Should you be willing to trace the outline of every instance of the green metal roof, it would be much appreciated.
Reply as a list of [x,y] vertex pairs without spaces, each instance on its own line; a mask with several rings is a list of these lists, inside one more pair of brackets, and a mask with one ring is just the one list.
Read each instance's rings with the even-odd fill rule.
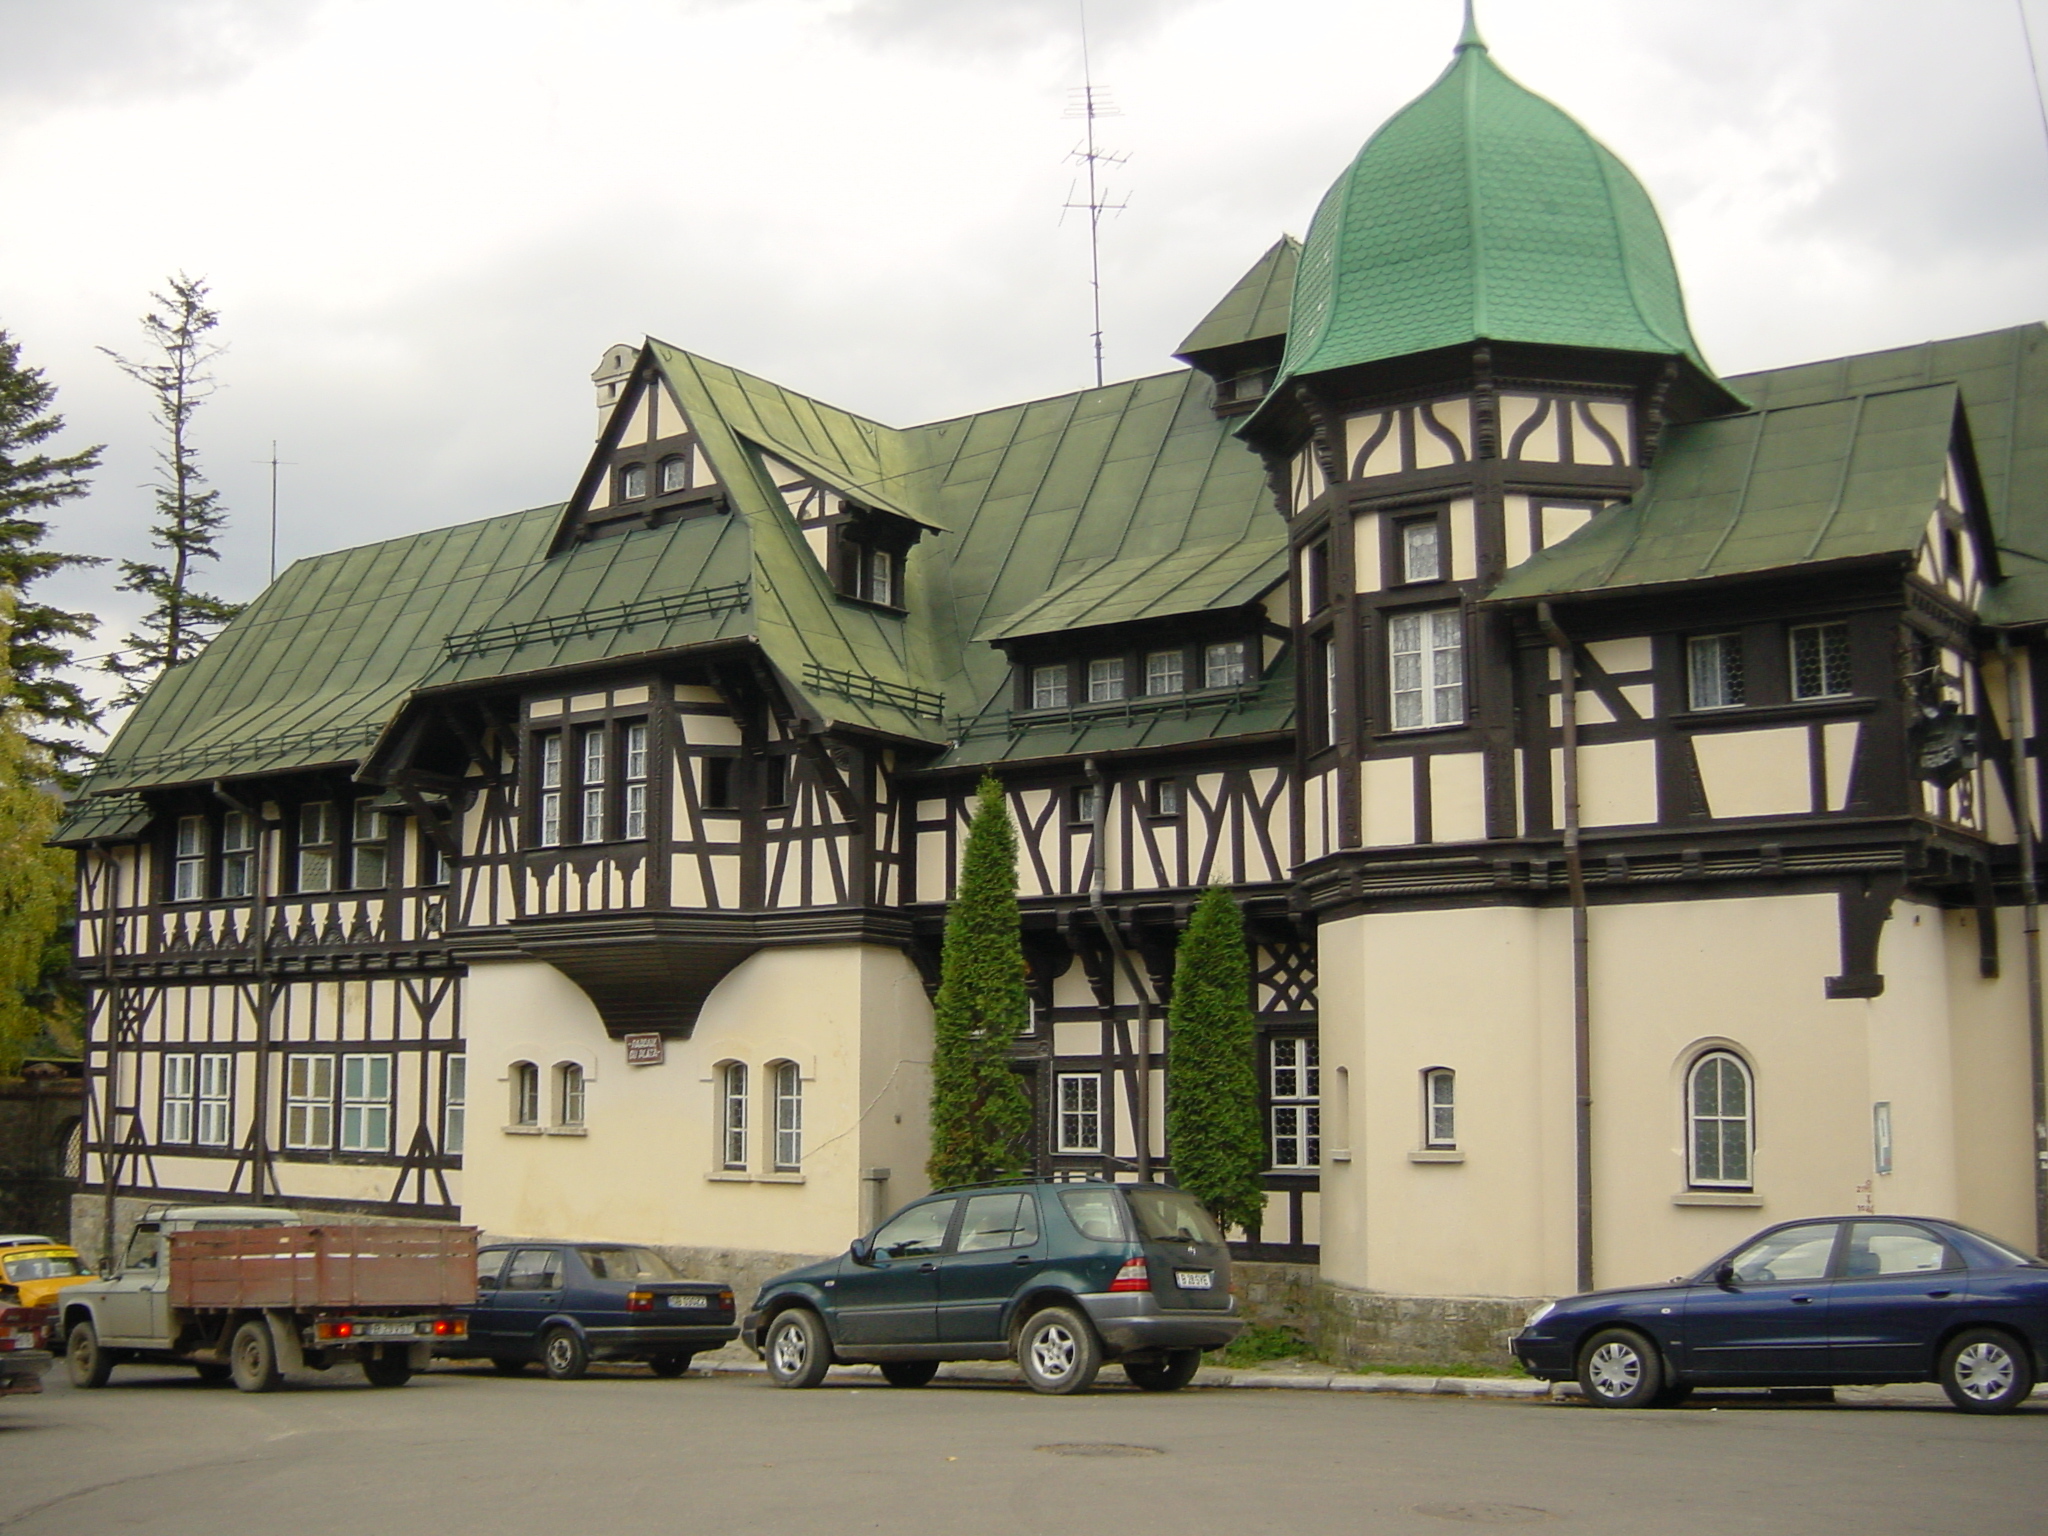
[[49,840],[55,845],[81,845],[100,838],[115,840],[137,837],[149,827],[152,815],[145,801],[138,795],[108,795],[89,797],[72,802]]
[[1183,357],[1258,340],[1282,338],[1286,335],[1301,243],[1290,235],[1283,235],[1241,278],[1177,348],[1175,356]]
[[1328,192],[1315,214],[1299,265],[1281,380],[1485,339],[1674,355],[1713,379],[1690,333],[1679,279],[1655,207],[1634,174],[1572,118],[1502,72],[1470,31],[1443,76],[1378,130]]
[[1139,621],[1229,608],[1250,602],[1275,586],[1286,574],[1285,550],[1260,541],[1190,542],[1168,552],[1107,561],[1061,585],[1039,600],[973,637],[984,642],[1066,632],[1082,627]]

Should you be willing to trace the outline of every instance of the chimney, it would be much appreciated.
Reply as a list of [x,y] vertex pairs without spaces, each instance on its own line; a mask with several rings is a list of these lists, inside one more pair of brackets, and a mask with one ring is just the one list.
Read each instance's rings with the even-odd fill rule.
[[636,345],[620,343],[607,348],[591,377],[595,388],[598,417],[597,432],[600,438],[612,412],[622,396],[638,359],[640,349]]

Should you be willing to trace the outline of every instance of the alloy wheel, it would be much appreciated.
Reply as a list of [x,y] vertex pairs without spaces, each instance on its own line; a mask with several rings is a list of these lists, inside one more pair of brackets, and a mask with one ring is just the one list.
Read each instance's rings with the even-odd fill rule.
[[772,1345],[773,1363],[779,1374],[792,1378],[802,1373],[808,1357],[808,1339],[802,1327],[793,1324],[784,1327],[777,1332]]
[[1039,1374],[1048,1381],[1059,1381],[1073,1370],[1076,1356],[1076,1342],[1072,1334],[1062,1325],[1055,1322],[1041,1327],[1034,1336],[1030,1345],[1034,1365]]
[[2012,1356],[2005,1348],[1988,1341],[1979,1341],[1966,1346],[1956,1357],[1953,1369],[1955,1382],[1962,1392],[1975,1400],[1987,1402],[1997,1400],[2010,1391],[2014,1385],[2015,1367]]
[[1588,1369],[1593,1387],[1603,1396],[1614,1398],[1626,1397],[1636,1389],[1641,1380],[1643,1369],[1641,1356],[1636,1350],[1621,1342],[1609,1342],[1595,1350],[1588,1360]]

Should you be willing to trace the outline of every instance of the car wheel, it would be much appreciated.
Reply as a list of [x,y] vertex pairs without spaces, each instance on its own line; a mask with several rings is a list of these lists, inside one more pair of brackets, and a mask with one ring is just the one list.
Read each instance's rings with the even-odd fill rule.
[[94,1324],[89,1319],[78,1322],[69,1333],[67,1345],[67,1371],[74,1387],[88,1389],[100,1388],[106,1385],[115,1362],[111,1353],[101,1349]]
[[410,1360],[410,1347],[402,1345],[367,1346],[363,1349],[360,1362],[364,1375],[371,1386],[382,1388],[405,1386],[413,1374]]
[[1056,1396],[1085,1392],[1092,1384],[1101,1366],[1101,1348],[1089,1323],[1080,1313],[1065,1307],[1051,1307],[1035,1313],[1027,1321],[1018,1335],[1017,1358],[1027,1384],[1035,1391]]
[[236,1387],[243,1392],[257,1393],[273,1391],[280,1385],[282,1377],[278,1366],[274,1341],[267,1320],[253,1319],[242,1324],[233,1337],[230,1351],[232,1376]]
[[1194,1378],[1201,1365],[1201,1351],[1195,1349],[1169,1350],[1162,1359],[1125,1361],[1122,1367],[1129,1380],[1142,1390],[1156,1392],[1173,1391],[1184,1387]]
[[887,1361],[880,1365],[881,1376],[893,1387],[920,1387],[930,1382],[937,1374],[939,1362],[928,1360]]
[[653,1356],[647,1362],[654,1375],[663,1378],[674,1378],[682,1376],[689,1370],[693,1357],[692,1352],[677,1352]]
[[1953,1404],[1962,1411],[1983,1414],[2012,1412],[2029,1396],[2035,1383],[2028,1352],[2006,1333],[1991,1329],[1973,1329],[1962,1333],[1950,1342],[1940,1358],[1939,1381]]
[[214,1385],[226,1383],[232,1376],[232,1367],[224,1364],[205,1363],[195,1367],[199,1379],[203,1384]]
[[589,1354],[583,1342],[571,1328],[558,1326],[549,1330],[542,1338],[540,1353],[544,1373],[549,1379],[561,1381],[580,1379],[586,1375],[589,1364]]
[[1643,1336],[1629,1329],[1616,1328],[1599,1331],[1586,1342],[1578,1357],[1577,1378],[1587,1401],[1601,1407],[1634,1408],[1653,1406],[1662,1389],[1664,1369],[1656,1351]]
[[495,1373],[504,1376],[516,1376],[524,1373],[532,1362],[524,1358],[512,1357],[492,1357],[490,1362]]
[[822,1321],[816,1313],[802,1307],[794,1307],[777,1315],[769,1326],[765,1341],[764,1356],[769,1376],[779,1386],[790,1388],[812,1388],[822,1381],[831,1363],[831,1349]]

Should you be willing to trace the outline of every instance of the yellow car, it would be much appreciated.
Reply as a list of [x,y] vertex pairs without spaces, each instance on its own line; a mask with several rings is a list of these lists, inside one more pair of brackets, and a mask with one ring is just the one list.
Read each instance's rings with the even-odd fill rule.
[[29,1244],[0,1248],[0,1303],[31,1307],[52,1306],[58,1291],[94,1277],[94,1271],[84,1264],[74,1247],[43,1240]]

